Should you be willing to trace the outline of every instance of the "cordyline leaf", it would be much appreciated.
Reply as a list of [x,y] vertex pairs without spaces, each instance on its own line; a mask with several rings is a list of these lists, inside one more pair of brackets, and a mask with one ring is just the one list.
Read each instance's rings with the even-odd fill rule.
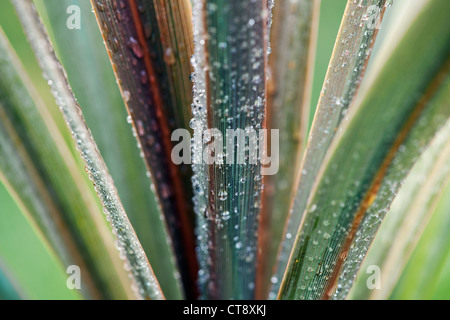
[[325,80],[310,133],[308,144],[300,168],[301,175],[295,194],[295,214],[291,212],[288,218],[279,252],[279,261],[277,266],[275,278],[277,281],[272,290],[272,294],[276,294],[288,261],[290,252],[309,196],[322,162],[339,126],[358,90],[366,69],[378,31],[373,19],[382,19],[385,8],[386,0],[371,0],[367,1],[349,1],[346,7]]
[[449,241],[450,215],[450,183],[447,183],[440,196],[432,218],[420,240],[409,262],[396,286],[390,298],[393,299],[449,299],[448,280],[448,267],[450,259]]
[[449,103],[449,75],[450,30],[444,12],[449,9],[448,1],[431,1],[423,10],[409,30],[396,46],[376,76],[371,79],[355,103],[355,110],[332,146],[321,170],[299,230],[279,295],[281,299],[344,298],[352,284],[354,277],[385,214],[403,180],[417,159],[434,135],[450,116]]
[[[194,117],[191,124],[194,131],[194,189],[196,193],[195,203],[198,221],[199,258],[201,262],[200,283],[206,298],[221,299],[249,299],[254,297],[256,264],[258,219],[260,208],[262,178],[260,161],[252,161],[250,153],[246,155],[245,147],[255,152],[259,141],[259,149],[264,148],[264,134],[258,130],[264,128],[265,100],[266,61],[268,42],[268,26],[270,14],[267,1],[262,0],[251,2],[246,1],[210,0],[212,1],[194,1],[194,35],[196,50],[193,60],[195,71],[194,102],[192,109]],[[234,133],[242,132],[240,139],[235,143]],[[239,160],[239,154],[245,155],[244,159]],[[207,144],[203,150],[203,142]],[[225,143],[231,147],[226,149]]]
[[[66,266],[77,264],[83,271],[85,280],[84,293],[91,297],[126,297],[127,293],[122,286],[128,282],[125,272],[121,278],[122,269],[120,260],[115,259],[116,254],[109,244],[112,238],[107,236],[109,231],[100,214],[100,210],[85,180],[79,178],[80,173],[65,144],[38,97],[30,95],[29,90],[33,91],[25,72],[12,52],[2,32],[0,38],[0,70],[1,74],[0,85],[0,145],[2,157],[0,159],[1,178],[18,200],[28,216],[34,219]],[[117,276],[120,285],[109,285],[107,280]]]
[[[113,232],[117,238],[116,245],[125,259],[135,285],[138,297],[152,299],[162,299],[163,295],[143,250],[125,213],[108,170],[84,121],[81,110],[76,101],[66,78],[64,70],[55,56],[44,27],[35,11],[31,1],[21,1],[13,1],[16,9],[43,71],[51,86],[52,90],[84,160],[86,165],[86,170],[90,175],[102,204],[107,218],[110,222]],[[71,195],[71,200],[79,198]]]
[[180,128],[188,128],[189,109],[192,93],[192,86],[189,80],[191,69],[189,59],[192,53],[192,32],[190,3],[186,0],[177,1],[159,0],[149,1],[133,0],[127,1],[92,1],[93,6],[125,101],[139,140],[140,145],[155,186],[156,192],[173,244],[179,270],[187,298],[197,297],[196,283],[198,268],[195,252],[194,224],[193,219],[191,175],[189,166],[177,166],[171,159],[173,145],[171,138],[173,130]]
[[13,277],[8,269],[7,269],[5,264],[0,260],[0,300],[19,300],[24,299],[24,295],[17,282]]
[[[143,161],[140,156],[140,151],[136,146],[136,140],[132,133],[131,126],[127,122],[127,112],[122,98],[118,89],[108,56],[105,50],[95,17],[91,12],[92,8],[90,1],[78,0],[45,0],[37,2],[40,14],[48,17],[48,25],[56,46],[56,51],[67,72],[68,78],[83,112],[88,126],[110,171],[127,214],[135,230],[164,293],[168,299],[178,299],[182,298],[181,285],[175,275],[175,261],[165,225],[161,218],[160,208],[157,203],[153,192],[150,188],[150,181],[146,175],[147,170]],[[79,7],[81,20],[80,29],[68,30],[66,10],[74,5]]]
[[[434,135],[450,116],[449,101],[449,79],[450,30],[445,12],[450,8],[448,1],[440,0],[428,3],[403,38],[399,42],[377,74],[367,83],[366,90],[360,94],[351,115],[331,147],[323,164],[302,221],[282,284],[279,295],[280,299],[313,299],[344,298],[352,284],[356,273],[387,210],[406,175]],[[294,205],[294,213],[300,213]]]
[[[361,267],[362,272],[349,294],[349,298],[382,300],[389,298],[408,262],[414,250],[430,219],[435,212],[442,188],[450,178],[450,122],[448,122],[427,150],[415,165],[393,203]],[[363,273],[375,265],[380,268],[380,287],[376,290],[370,290],[367,285],[367,278]]]
[[271,31],[271,45],[272,51],[269,57],[270,76],[269,80],[266,123],[267,128],[280,130],[279,153],[279,169],[277,175],[267,176],[264,182],[264,187],[259,235],[260,238],[256,287],[257,298],[267,298],[271,279],[284,226],[290,207],[290,203],[298,175],[301,156],[306,144],[311,96],[313,70],[318,28],[320,5],[320,0],[302,0],[297,2],[285,1],[278,1],[274,7],[273,24]]
[[[62,264],[61,260],[50,246],[34,221],[26,215],[26,208],[21,208],[21,202],[16,195],[10,194],[4,185],[0,183],[0,201],[1,205],[0,214],[2,222],[0,225],[0,259],[4,264],[7,276],[18,291],[21,298],[28,299],[54,299],[75,300],[82,299],[82,292],[78,290],[70,290],[67,285],[68,274],[66,273],[67,267]],[[41,285],[45,282],[45,286]]]
[[[12,47],[21,61],[39,95],[46,106],[49,113],[52,117],[67,144],[71,147],[69,142],[72,140],[70,133],[58,108],[57,107],[53,96],[48,88],[48,82],[42,77],[42,73],[33,51],[24,32],[11,1],[4,1],[2,4],[2,9],[0,12],[0,24],[9,40]],[[72,148],[72,153],[76,152],[75,148]],[[77,159],[80,164],[82,159]]]
[[[400,185],[395,183],[391,184],[388,182],[397,181],[403,181],[410,169],[433,136],[440,128],[450,116],[449,83],[448,77],[450,70],[449,60],[448,62],[450,45],[448,39],[442,46],[441,56],[447,59],[444,64],[444,58],[442,58],[440,68],[434,79],[429,79],[429,88],[420,90],[413,90],[413,97],[420,99],[416,95],[423,91],[424,100],[418,102],[418,109],[427,107],[420,105],[426,102],[429,93],[431,97],[434,88],[436,95],[429,99],[428,113],[424,112],[420,117],[416,126],[411,132],[404,145],[399,148],[400,153],[394,161],[392,166],[387,173],[383,184],[380,189],[379,194],[392,194],[387,199],[388,203],[391,203]],[[362,223],[359,231],[359,235],[366,234],[363,241],[361,238],[357,237],[352,245],[352,249],[349,253],[349,261],[358,259],[358,264],[354,264],[350,266],[350,263],[344,266],[345,270],[340,276],[341,280],[338,286],[342,286],[341,297],[345,296],[349,289],[353,284],[353,280],[360,265],[362,257],[366,254],[367,248],[364,244],[368,237],[373,238],[381,222],[380,218],[386,211],[381,208],[386,205],[381,201],[375,201]],[[432,34],[450,34],[450,28],[448,24],[443,24],[442,29],[438,31],[432,29]],[[404,148],[418,149],[417,153],[401,153]],[[379,212],[383,210],[379,217],[373,212]],[[430,125],[430,128],[424,128],[420,126],[424,125]],[[440,38],[436,38],[436,42],[440,42]],[[423,70],[419,70],[416,74],[420,74]],[[434,45],[430,42],[430,46]],[[436,108],[434,112],[432,108]]]

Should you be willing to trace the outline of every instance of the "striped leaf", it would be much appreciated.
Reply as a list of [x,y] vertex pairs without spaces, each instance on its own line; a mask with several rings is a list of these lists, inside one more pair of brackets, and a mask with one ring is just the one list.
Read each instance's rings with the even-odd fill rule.
[[[338,136],[328,152],[305,211],[279,294],[281,299],[340,298],[345,297],[354,280],[355,275],[386,212],[406,175],[434,135],[450,116],[449,103],[449,71],[450,37],[442,36],[442,32],[449,34],[450,29],[444,12],[450,7],[447,1],[431,1],[423,9],[411,27],[391,52],[375,76],[368,81],[364,91],[358,97],[348,120],[343,124]],[[294,213],[299,214],[304,212],[294,206]],[[402,83],[402,88],[397,87],[397,83]]]
[[163,295],[143,250],[129,221],[124,211],[111,177],[88,128],[87,128],[79,106],[68,83],[65,72],[56,57],[48,38],[46,31],[37,14],[31,1],[14,1],[14,4],[40,65],[56,99],[83,159],[86,165],[86,169],[92,180],[106,215],[106,219],[110,221],[113,232],[116,236],[116,245],[126,262],[126,266],[130,271],[130,276],[137,288],[136,293],[139,298],[162,299]]
[[[165,294],[168,299],[180,299],[182,295],[180,282],[175,276],[177,271],[165,224],[161,219],[161,212],[153,191],[150,187],[151,182],[146,174],[147,170],[132,132],[132,127],[127,121],[127,112],[115,79],[108,56],[103,44],[102,39],[90,2],[79,0],[46,0],[37,2],[40,15],[47,18],[47,25],[58,55],[65,68],[70,82],[94,138],[113,178],[126,212],[134,228]],[[67,20],[76,12],[69,9],[80,8],[80,29],[67,29]]]
[[198,268],[195,254],[194,219],[192,204],[192,188],[190,182],[191,174],[189,166],[176,166],[171,157],[174,144],[171,140],[172,133],[175,129],[188,128],[189,114],[192,86],[189,82],[191,68],[189,59],[192,53],[192,32],[190,3],[186,0],[178,1],[157,0],[153,1],[131,0],[127,2],[109,0],[91,1],[124,99],[149,171],[152,177],[155,189],[173,244],[178,267],[185,290],[186,297],[193,298],[197,296],[196,280]]
[[[425,153],[420,158],[405,181],[383,222],[361,268],[361,273],[351,291],[349,297],[360,299],[388,299],[396,285],[430,220],[436,212],[436,207],[442,195],[443,188],[450,178],[450,142],[448,138],[450,134],[450,122],[447,122],[446,126],[441,130]],[[367,286],[368,276],[364,276],[367,270],[371,270],[371,266],[377,266],[381,271],[379,275],[380,279],[377,290]]]
[[[77,166],[61,136],[38,98],[29,93],[34,91],[25,73],[11,49],[4,36],[0,34],[1,69],[0,100],[0,118],[2,122],[0,138],[0,146],[2,155],[0,163],[2,181],[6,184],[10,192],[15,194],[26,215],[34,219],[54,249],[62,258],[64,265],[78,265],[84,275],[84,293],[89,297],[128,297],[126,288],[129,284],[115,249],[111,244],[112,238],[91,188],[81,174],[82,169]],[[115,284],[108,283],[111,278],[122,279],[123,283]]]
[[277,280],[272,289],[273,293],[277,292],[287,264],[292,246],[315,181],[329,147],[333,141],[342,120],[348,112],[358,90],[366,69],[378,31],[376,23],[381,22],[385,10],[386,0],[371,0],[367,1],[348,1],[325,79],[311,130],[310,129],[308,144],[300,168],[300,176],[294,200],[295,209],[289,215],[279,253],[279,260],[275,276]]
[[262,201],[261,223],[259,233],[259,245],[257,291],[258,298],[266,298],[270,287],[273,270],[284,229],[284,225],[289,212],[293,192],[297,182],[301,157],[306,145],[311,100],[312,80],[318,29],[320,0],[302,0],[297,2],[285,1],[278,2],[274,9],[273,25],[271,31],[271,45],[272,51],[269,57],[270,76],[269,80],[266,124],[267,128],[279,130],[279,169],[276,175],[267,176],[264,182],[265,186]]
[[[198,230],[200,270],[200,285],[205,298],[220,299],[250,299],[254,297],[258,235],[257,236],[262,186],[261,163],[250,159],[251,153],[257,151],[259,130],[264,128],[266,73],[266,53],[268,49],[268,20],[270,15],[267,1],[262,0],[253,2],[241,1],[211,0],[205,1],[194,1],[194,36],[196,47],[194,58],[195,78],[192,128],[194,129],[193,166],[195,174],[194,178],[195,202],[198,221]],[[234,139],[240,133],[241,139]]]

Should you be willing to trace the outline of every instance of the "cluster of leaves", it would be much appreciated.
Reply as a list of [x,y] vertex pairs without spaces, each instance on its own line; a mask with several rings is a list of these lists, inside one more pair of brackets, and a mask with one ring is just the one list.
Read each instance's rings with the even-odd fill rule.
[[[15,201],[16,206],[5,196],[0,212],[0,297],[13,299],[51,297],[77,299],[186,299],[317,299],[431,297],[440,289],[439,282],[450,256],[447,238],[450,165],[450,26],[447,15],[450,8],[448,0],[396,0],[348,0],[316,107],[312,92],[319,31],[324,22],[320,7],[332,6],[329,0],[206,0],[91,0],[11,0],[21,24],[2,19],[0,34],[0,179]],[[176,164],[172,161],[173,131],[182,128],[194,134],[205,129],[217,129],[224,137],[227,130],[249,129],[279,129],[279,172],[275,175],[262,175],[263,164]],[[45,265],[53,286],[43,290],[23,269],[24,256],[13,249],[33,244],[37,262]],[[371,291],[363,276],[356,278],[359,270],[368,270],[375,265],[381,270],[381,290]],[[76,264],[81,271],[81,291],[67,291],[65,269]],[[423,280],[408,281],[429,267],[429,261],[437,261]],[[23,225],[20,233],[12,235],[7,220]],[[1,7],[12,14],[12,4],[4,2]],[[24,29],[32,50],[20,38]],[[278,142],[268,140],[265,148],[270,151]],[[193,156],[204,152],[193,145]],[[69,19],[81,19],[79,26]]]

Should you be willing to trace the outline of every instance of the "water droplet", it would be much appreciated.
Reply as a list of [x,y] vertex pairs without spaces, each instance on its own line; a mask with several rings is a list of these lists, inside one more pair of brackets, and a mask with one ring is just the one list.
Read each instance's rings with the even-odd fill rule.
[[171,194],[171,192],[170,188],[167,184],[163,183],[161,186],[160,190],[161,192],[161,196],[163,199],[167,199]]
[[222,214],[222,220],[226,221],[230,219],[230,212],[228,211],[224,211]]
[[122,21],[123,19],[122,12],[119,10],[117,10],[115,11],[116,15],[118,21]]
[[227,191],[223,190],[221,192],[220,190],[218,197],[219,195],[219,199],[222,201],[225,201],[227,199],[228,195]]
[[104,3],[101,1],[97,1],[97,7],[99,11],[104,12],[106,8]]
[[138,120],[136,124],[137,126],[137,131],[139,135],[139,136],[143,136],[145,135],[145,131],[144,126],[141,120]]
[[172,49],[172,48],[169,47],[165,49],[164,56],[164,61],[169,65],[171,65],[175,63],[176,61],[174,53]]
[[112,41],[112,48],[114,52],[118,51],[120,47],[120,44],[118,39],[116,38],[115,37]]
[[131,93],[127,90],[126,89],[123,93],[123,97],[126,103],[130,101],[131,95]]
[[144,70],[143,69],[140,73],[140,80],[143,85],[144,85],[148,83],[148,76],[146,71]]
[[225,42],[219,42],[218,46],[220,49],[224,49],[227,48],[227,43]]
[[137,40],[132,37],[130,37],[129,42],[128,44],[134,54],[137,58],[142,58],[143,56],[143,50],[141,46]]

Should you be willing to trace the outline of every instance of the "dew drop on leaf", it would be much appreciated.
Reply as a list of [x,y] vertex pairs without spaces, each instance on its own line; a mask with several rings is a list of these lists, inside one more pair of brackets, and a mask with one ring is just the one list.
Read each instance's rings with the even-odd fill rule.
[[123,93],[123,97],[125,101],[125,102],[129,102],[131,97],[131,93],[129,91],[125,90]]
[[225,201],[227,199],[228,195],[227,191],[223,190],[219,192],[219,198],[221,201]]
[[129,42],[129,46],[136,57],[140,59],[141,58],[143,57],[143,50],[141,46],[137,40],[132,37],[130,37]]

